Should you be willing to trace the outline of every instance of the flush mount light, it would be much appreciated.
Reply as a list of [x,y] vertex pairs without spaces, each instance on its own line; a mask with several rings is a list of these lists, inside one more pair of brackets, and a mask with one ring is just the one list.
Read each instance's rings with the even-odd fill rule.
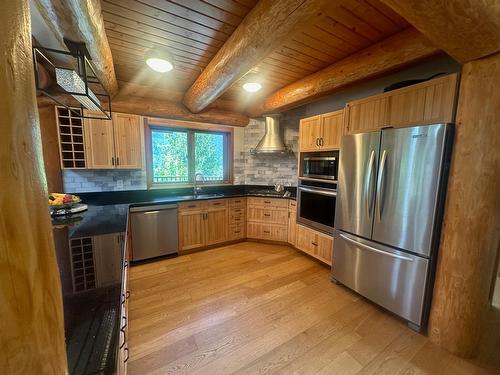
[[160,49],[151,49],[146,55],[146,64],[152,69],[158,72],[163,73],[167,72],[173,69],[173,62],[174,60],[172,55],[168,51]]
[[245,91],[252,93],[259,91],[262,87],[262,86],[260,83],[256,82],[248,82],[244,84],[242,86]]

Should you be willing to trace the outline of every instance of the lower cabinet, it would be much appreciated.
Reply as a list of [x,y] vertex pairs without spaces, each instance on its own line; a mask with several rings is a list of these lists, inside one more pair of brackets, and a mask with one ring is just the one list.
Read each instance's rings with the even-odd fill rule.
[[307,254],[314,257],[323,262],[330,265],[332,264],[333,246],[333,237],[322,233],[299,224],[297,225],[296,240],[296,247]]
[[289,201],[288,222],[288,243],[294,246],[296,246],[296,230],[297,232],[296,225],[296,218],[297,214],[296,207],[296,201],[292,200]]
[[229,219],[227,200],[219,199],[215,200],[179,203],[178,221],[179,229],[179,250],[183,251],[216,244],[228,241]]
[[277,198],[262,198],[248,197],[247,233],[247,237],[253,239],[258,239],[284,242],[288,242],[288,201]]
[[247,237],[250,238],[259,239],[270,240],[274,241],[287,242],[288,237],[287,226],[272,224],[252,222],[249,221],[247,225]]

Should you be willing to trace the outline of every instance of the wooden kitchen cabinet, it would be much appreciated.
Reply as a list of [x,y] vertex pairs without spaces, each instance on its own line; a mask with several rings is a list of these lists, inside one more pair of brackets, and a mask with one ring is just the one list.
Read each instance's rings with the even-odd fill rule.
[[337,111],[307,118],[301,120],[299,130],[299,152],[322,151],[335,150],[340,148],[340,139],[343,133],[344,115],[344,110]]
[[297,224],[297,229],[296,246],[298,249],[328,265],[332,265],[333,245],[333,237],[317,231],[299,224]]
[[227,201],[223,199],[192,202],[187,202],[179,203],[178,219],[179,233],[179,250],[184,251],[225,242],[229,240],[228,232],[229,230],[229,220]]
[[454,122],[458,74],[455,73],[392,91],[348,103],[345,109],[345,134],[351,134],[378,130],[384,127],[401,127],[439,123]]
[[381,95],[375,96],[348,103],[345,108],[345,133],[349,134],[373,131],[378,130],[387,125],[389,102],[388,98],[383,94]]
[[247,211],[247,238],[286,242],[288,239],[288,200],[285,199],[275,198],[249,197]]
[[296,217],[297,213],[296,208],[296,201],[292,200],[289,201],[288,220],[288,243],[294,246],[296,246]]
[[141,169],[143,164],[140,116],[120,113],[113,113],[113,120],[97,119],[84,119],[85,145],[85,150],[88,169]]
[[188,210],[184,211],[179,208],[178,218],[179,236],[179,250],[188,250],[204,246],[205,242],[205,222],[204,218],[205,212],[202,210]]

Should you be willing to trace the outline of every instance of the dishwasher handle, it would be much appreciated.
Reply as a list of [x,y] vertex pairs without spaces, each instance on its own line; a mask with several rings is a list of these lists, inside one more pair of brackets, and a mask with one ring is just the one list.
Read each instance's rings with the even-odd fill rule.
[[173,210],[178,208],[178,204],[169,204],[167,205],[159,205],[149,206],[131,207],[130,210],[131,213],[158,214],[161,211],[169,210]]

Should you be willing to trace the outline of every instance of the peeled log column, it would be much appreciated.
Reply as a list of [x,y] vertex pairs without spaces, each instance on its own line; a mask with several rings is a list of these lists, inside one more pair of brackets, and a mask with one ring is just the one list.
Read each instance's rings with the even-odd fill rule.
[[499,247],[500,227],[500,105],[500,53],[491,57],[464,64],[459,97],[455,142],[449,180],[444,222],[430,319],[429,334],[432,341],[455,354],[466,357],[472,356],[478,344],[486,314],[489,308],[489,293]]
[[31,41],[30,15],[28,0],[3,1],[0,21],[0,90],[3,94],[0,103],[0,177],[1,185],[0,208],[0,373],[5,374],[66,374],[67,370],[60,280],[55,256],[51,224],[47,206],[47,194],[36,103]]

